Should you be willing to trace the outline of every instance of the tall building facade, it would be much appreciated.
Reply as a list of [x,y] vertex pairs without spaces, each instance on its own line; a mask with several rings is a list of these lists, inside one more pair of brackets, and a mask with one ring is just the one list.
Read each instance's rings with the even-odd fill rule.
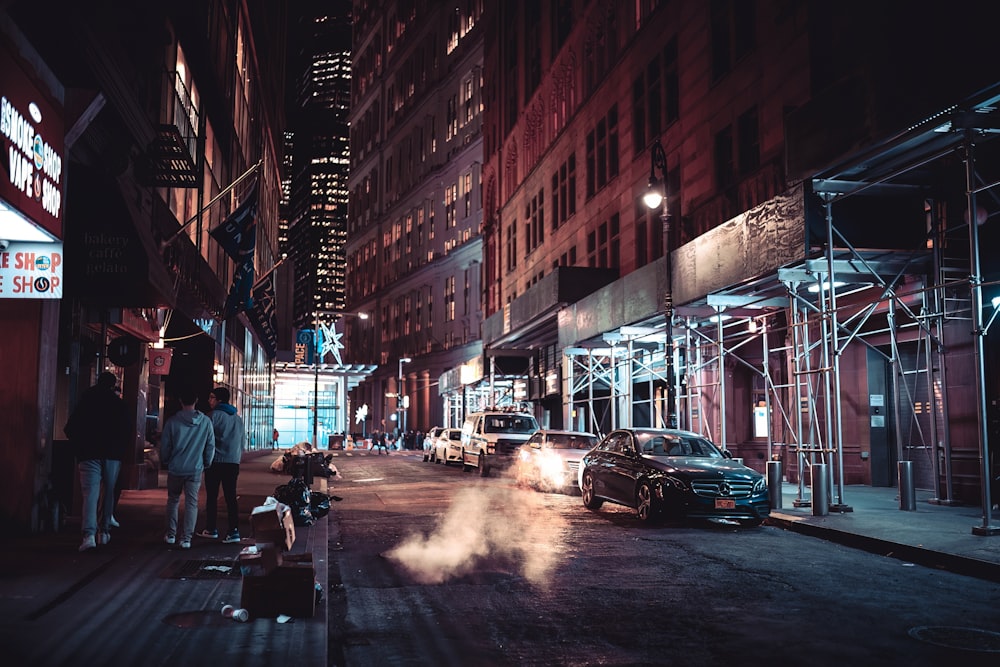
[[[508,391],[528,399],[542,423],[605,433],[619,425],[679,425],[700,431],[762,471],[767,460],[782,461],[788,479],[798,481],[819,463],[830,477],[833,505],[845,507],[844,484],[892,485],[898,462],[913,462],[918,483],[937,490],[943,502],[982,502],[996,454],[995,374],[996,345],[979,334],[991,317],[997,264],[980,249],[997,234],[993,188],[996,154],[990,120],[1000,77],[986,66],[989,36],[964,3],[948,14],[906,3],[809,3],[739,0],[619,3],[608,0],[557,0],[533,3],[488,2],[483,12],[483,321],[484,373],[460,390]],[[651,185],[667,200],[652,210],[642,200]]]
[[343,310],[345,297],[345,250],[348,204],[349,153],[349,117],[351,85],[351,1],[342,0],[335,2],[305,2],[297,4],[290,47],[289,98],[290,158],[288,225],[288,256],[294,267],[294,324],[310,328],[315,311]]
[[347,310],[370,313],[370,319],[348,326],[347,352],[356,361],[379,365],[372,377],[352,392],[354,405],[365,408],[369,418],[355,430],[427,430],[436,425],[458,425],[465,405],[449,401],[441,380],[449,370],[480,359],[481,285],[482,164],[483,2],[354,1],[351,131],[350,208],[347,247]]
[[[267,275],[276,262],[285,41],[285,3],[205,2],[147,3],[126,14],[101,2],[52,2],[6,2],[0,12],[0,83],[5,127],[21,130],[4,133],[4,154],[13,156],[29,133],[40,147],[38,189],[45,218],[27,201],[0,198],[18,210],[29,231],[47,230],[43,236],[11,236],[8,227],[0,227],[0,236],[12,240],[8,250],[44,256],[48,274],[31,295],[13,295],[4,276],[0,312],[11,341],[0,347],[0,363],[9,379],[3,391],[10,410],[0,426],[5,434],[0,449],[12,472],[3,488],[0,521],[22,528],[46,528],[43,507],[61,506],[72,516],[79,510],[73,463],[62,429],[79,395],[106,369],[114,373],[135,421],[133,446],[121,468],[126,489],[156,485],[157,471],[146,459],[164,419],[179,407],[173,399],[182,388],[195,388],[204,400],[214,384],[227,386],[247,425],[250,447],[269,446],[273,415],[273,331],[269,311],[252,309],[249,299],[257,280]],[[230,247],[210,233],[255,200],[255,213]],[[20,176],[28,175],[28,157],[17,164]]]

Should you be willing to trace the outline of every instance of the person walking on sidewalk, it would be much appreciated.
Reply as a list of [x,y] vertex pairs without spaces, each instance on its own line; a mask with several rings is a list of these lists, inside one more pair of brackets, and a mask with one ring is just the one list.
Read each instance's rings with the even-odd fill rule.
[[193,389],[185,389],[178,394],[182,409],[165,423],[161,436],[161,461],[167,470],[166,534],[164,539],[167,544],[173,545],[177,540],[178,509],[181,492],[185,497],[184,521],[180,535],[180,548],[189,549],[197,521],[198,498],[203,470],[212,463],[215,452],[215,439],[211,419],[195,409],[197,396]]
[[230,393],[226,387],[216,387],[209,395],[209,405],[212,410],[210,414],[215,438],[215,451],[213,463],[205,470],[206,504],[206,527],[198,535],[215,540],[220,536],[217,529],[218,493],[221,484],[228,515],[228,530],[224,543],[238,543],[241,539],[239,532],[237,492],[237,482],[240,464],[245,443],[245,429],[243,420],[237,413],[237,409],[229,403]]
[[[84,551],[109,542],[113,519],[116,482],[133,432],[126,405],[115,391],[117,379],[113,373],[106,371],[99,375],[96,384],[84,392],[64,428],[77,456],[82,496],[82,542],[78,550]],[[102,514],[98,520],[98,505],[103,492]]]

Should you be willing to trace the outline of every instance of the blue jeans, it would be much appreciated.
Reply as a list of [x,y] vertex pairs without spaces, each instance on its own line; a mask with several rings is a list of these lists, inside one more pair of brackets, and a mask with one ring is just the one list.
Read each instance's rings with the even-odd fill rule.
[[[78,462],[82,497],[82,532],[84,536],[96,536],[99,527],[101,533],[109,531],[114,510],[114,491],[121,464],[119,460],[103,459],[86,459]],[[101,506],[100,522],[98,520],[98,505],[103,493],[104,502]]]
[[[168,535],[175,536],[182,542],[190,542],[195,530],[198,511],[198,499],[201,482],[201,474],[189,476],[168,473],[167,480],[166,529]],[[182,530],[179,535],[177,529],[178,511],[180,496],[183,491],[185,497],[184,518]]]

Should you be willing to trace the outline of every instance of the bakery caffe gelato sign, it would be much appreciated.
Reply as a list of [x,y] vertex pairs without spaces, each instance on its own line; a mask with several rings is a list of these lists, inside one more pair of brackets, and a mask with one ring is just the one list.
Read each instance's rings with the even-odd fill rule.
[[57,238],[62,236],[64,124],[61,114],[55,106],[49,103],[34,81],[7,49],[0,47],[0,139],[3,145],[2,167],[0,171],[0,197],[36,224]]

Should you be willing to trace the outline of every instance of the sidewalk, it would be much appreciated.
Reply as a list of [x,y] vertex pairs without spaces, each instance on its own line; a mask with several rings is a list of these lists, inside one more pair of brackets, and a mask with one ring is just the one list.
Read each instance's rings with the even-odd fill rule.
[[[311,553],[323,596],[314,616],[280,624],[273,618],[258,618],[241,624],[220,614],[223,604],[240,605],[241,581],[238,567],[227,571],[243,547],[253,543],[248,513],[290,477],[269,472],[269,465],[279,455],[266,450],[244,459],[238,481],[242,544],[232,544],[196,537],[190,550],[164,544],[165,473],[161,473],[159,489],[124,491],[116,515],[122,527],[112,530],[110,543],[81,553],[76,550],[80,542],[79,517],[71,518],[61,532],[36,534],[0,541],[0,646],[8,664],[53,665],[252,665],[261,667],[292,664],[322,667],[327,664],[328,522],[326,517],[307,527],[297,527],[293,553]],[[326,480],[317,477],[312,490],[324,489]],[[203,528],[204,490],[197,528]],[[220,522],[225,523],[225,506],[220,496]]]
[[[842,504],[853,510],[841,513],[832,508],[827,516],[813,516],[811,506],[796,508],[794,502],[798,495],[798,485],[783,483],[781,509],[773,509],[768,523],[790,530],[921,565],[1000,583],[1000,535],[975,535],[972,528],[983,526],[983,513],[980,507],[940,505],[929,502],[934,496],[930,491],[916,490],[916,511],[901,511],[897,488],[888,487],[844,486]],[[1000,527],[1000,513],[993,511],[992,527]],[[804,498],[808,502],[810,489],[806,488]],[[834,487],[834,502],[838,490]]]

